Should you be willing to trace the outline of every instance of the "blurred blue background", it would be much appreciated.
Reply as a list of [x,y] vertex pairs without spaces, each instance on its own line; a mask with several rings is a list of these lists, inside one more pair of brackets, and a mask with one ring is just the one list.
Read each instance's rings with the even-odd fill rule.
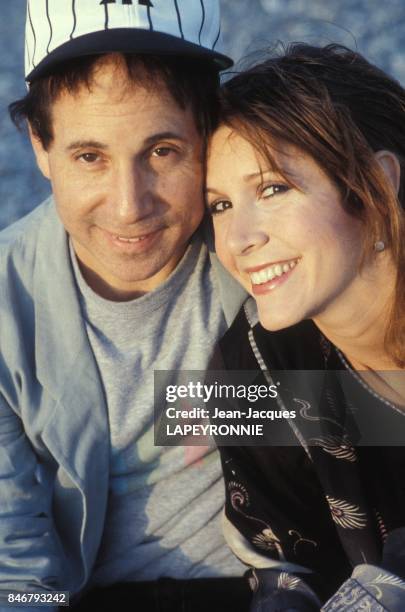
[[[278,40],[285,42],[302,41],[318,44],[338,42],[357,49],[373,62],[405,84],[405,0],[296,0],[222,0],[224,50],[237,60],[245,55],[270,46]],[[49,185],[37,171],[26,135],[18,133],[9,120],[7,113],[7,104],[25,94],[23,75],[23,38],[25,19],[25,0],[0,0],[2,9],[0,25],[0,228],[4,227],[25,214],[40,202],[50,191]]]

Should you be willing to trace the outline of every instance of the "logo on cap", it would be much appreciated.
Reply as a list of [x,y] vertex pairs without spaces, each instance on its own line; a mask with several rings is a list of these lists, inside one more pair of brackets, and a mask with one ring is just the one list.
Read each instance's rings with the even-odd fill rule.
[[114,52],[180,56],[186,56],[208,62],[216,71],[232,65],[232,60],[215,49],[221,37],[219,0],[45,0],[27,0],[26,41],[26,79],[30,84],[37,79],[50,75],[56,67],[71,59]]
[[[150,7],[153,7],[152,1],[148,0],[138,0],[138,5]],[[99,5],[116,4],[117,0],[102,0]],[[131,0],[121,0],[121,2],[117,2],[120,4],[125,5],[133,5],[133,1]]]

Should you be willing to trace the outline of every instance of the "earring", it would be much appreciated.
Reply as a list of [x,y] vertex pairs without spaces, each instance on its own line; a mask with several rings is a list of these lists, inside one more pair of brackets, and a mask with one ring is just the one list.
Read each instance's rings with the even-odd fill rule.
[[385,243],[381,240],[374,242],[374,250],[377,252],[381,252],[385,250]]

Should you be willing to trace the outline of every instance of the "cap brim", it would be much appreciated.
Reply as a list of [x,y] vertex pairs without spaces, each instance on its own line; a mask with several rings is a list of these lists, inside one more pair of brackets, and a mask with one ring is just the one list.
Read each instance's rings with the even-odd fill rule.
[[67,60],[84,56],[116,52],[162,55],[175,55],[193,57],[209,62],[219,71],[230,67],[234,64],[230,58],[217,52],[168,34],[155,31],[131,28],[117,28],[113,30],[104,30],[87,34],[73,39],[61,45],[47,55],[26,77],[26,82],[31,82],[41,77],[49,75],[58,64]]

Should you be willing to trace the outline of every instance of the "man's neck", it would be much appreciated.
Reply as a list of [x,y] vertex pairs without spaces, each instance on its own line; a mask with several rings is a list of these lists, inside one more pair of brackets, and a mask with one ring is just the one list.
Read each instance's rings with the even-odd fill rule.
[[187,243],[176,258],[171,260],[165,267],[152,276],[145,279],[129,280],[128,281],[108,273],[105,270],[103,275],[97,272],[97,266],[88,265],[87,260],[87,254],[83,253],[83,249],[80,244],[76,244],[74,240],[71,240],[71,247],[75,256],[83,278],[87,285],[98,295],[104,299],[116,302],[124,302],[133,300],[153,291],[163,284],[171,275],[177,267],[188,247]]

